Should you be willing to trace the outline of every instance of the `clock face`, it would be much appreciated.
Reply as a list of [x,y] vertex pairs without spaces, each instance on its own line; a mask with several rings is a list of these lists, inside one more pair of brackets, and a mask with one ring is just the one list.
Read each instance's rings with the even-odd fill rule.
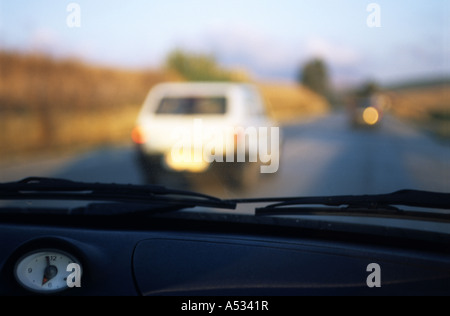
[[79,278],[81,275],[81,266],[79,262],[74,256],[62,251],[54,249],[46,249],[28,253],[19,259],[15,267],[14,272],[16,279],[22,286],[28,290],[39,293],[53,293],[65,290],[70,286],[68,284],[73,283],[75,275],[73,272],[73,267],[78,267],[80,270]]

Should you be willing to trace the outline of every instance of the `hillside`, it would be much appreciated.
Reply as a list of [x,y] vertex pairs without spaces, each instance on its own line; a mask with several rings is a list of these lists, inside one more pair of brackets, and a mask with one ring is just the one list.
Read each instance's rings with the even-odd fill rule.
[[272,115],[274,119],[283,124],[294,122],[307,118],[324,115],[330,111],[330,106],[327,100],[305,87],[297,84],[291,83],[264,82],[266,83],[257,83],[268,105],[268,112]]
[[63,150],[88,147],[103,143],[120,142],[128,139],[130,129],[134,122],[140,105],[151,86],[158,82],[169,80],[179,80],[176,75],[155,71],[135,72],[94,67],[74,60],[55,61],[44,56],[20,55],[2,52],[0,56],[0,144],[0,158],[17,154],[32,153],[50,150]]
[[390,96],[391,102],[391,110],[393,114],[414,124],[419,127],[424,129],[442,138],[450,139],[450,80],[435,79],[437,80],[417,81],[396,86],[385,89],[386,93]]

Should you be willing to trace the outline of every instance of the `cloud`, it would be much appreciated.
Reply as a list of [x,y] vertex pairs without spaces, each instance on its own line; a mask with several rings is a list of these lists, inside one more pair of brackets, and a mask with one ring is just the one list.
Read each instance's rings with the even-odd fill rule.
[[46,53],[52,55],[61,49],[61,41],[59,36],[57,32],[52,29],[48,28],[38,28],[31,33],[28,46],[30,50],[35,51]]
[[245,68],[257,79],[272,79],[295,80],[303,64],[312,58],[321,57],[331,69],[331,74],[347,78],[352,74],[357,74],[362,58],[359,52],[352,47],[317,37],[312,37],[304,39],[288,40],[268,34],[242,24],[229,27],[218,25],[210,27],[208,31],[194,37],[188,37],[181,41],[181,48],[213,54],[223,66]]
[[74,58],[94,62],[100,62],[105,60],[105,55],[93,41],[88,38],[82,38],[81,40],[77,40],[54,29],[42,27],[35,29],[31,32],[25,45],[24,46],[24,50],[32,53],[41,53],[56,58]]
[[323,59],[328,63],[338,67],[346,67],[359,64],[361,60],[361,56],[359,52],[350,46],[339,43],[337,43],[317,37],[312,37],[307,40],[305,46],[305,52],[306,56],[311,57],[319,57]]
[[182,41],[182,48],[213,54],[223,66],[245,68],[256,77],[269,77],[292,76],[299,64],[301,53],[296,47],[295,43],[287,43],[272,37],[257,30],[252,29],[244,25],[236,25],[227,28],[220,26],[212,27],[206,32],[194,38],[187,38]]
[[426,40],[419,40],[407,42],[400,42],[386,48],[377,52],[366,52],[363,64],[366,75],[388,84],[395,83],[423,78],[433,78],[443,76],[449,77],[450,73],[450,65],[449,61],[450,51],[440,39],[430,38]]

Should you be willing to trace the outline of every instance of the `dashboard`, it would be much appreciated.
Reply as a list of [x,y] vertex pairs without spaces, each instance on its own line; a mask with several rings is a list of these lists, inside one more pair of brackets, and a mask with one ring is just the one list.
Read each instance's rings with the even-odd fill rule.
[[260,223],[240,222],[210,221],[206,215],[201,215],[202,220],[181,219],[177,217],[153,217],[143,220],[101,217],[97,218],[83,217],[77,219],[24,216],[0,217],[0,295],[161,296],[275,296],[320,295],[450,295],[450,256],[448,247],[413,244],[408,240],[387,238],[381,241],[354,234],[333,233],[323,230],[268,226]]

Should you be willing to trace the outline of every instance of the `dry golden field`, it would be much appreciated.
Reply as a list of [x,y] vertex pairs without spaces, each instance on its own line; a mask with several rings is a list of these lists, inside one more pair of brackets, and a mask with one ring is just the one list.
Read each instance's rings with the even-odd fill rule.
[[[22,55],[0,52],[0,161],[13,158],[18,155],[34,154],[39,152],[62,151],[89,148],[100,145],[129,142],[132,129],[141,105],[149,89],[157,83],[165,81],[178,81],[183,80],[178,74],[160,70],[132,71],[102,68],[88,65],[72,60],[57,61],[43,56]],[[322,114],[328,110],[327,104],[323,99],[307,89],[297,85],[275,84],[264,83],[260,86],[269,106],[268,112],[276,119],[282,123],[287,120],[296,120],[306,116]]]
[[127,140],[141,103],[151,86],[161,81],[180,80],[179,76],[160,71],[144,71],[140,72],[108,69],[89,66],[77,61],[57,61],[41,56],[26,56],[4,53],[0,53],[0,160],[12,157],[10,156],[57,150],[69,150],[89,147],[101,144],[123,142]]
[[443,138],[450,139],[450,84],[446,82],[429,85],[425,85],[408,88],[391,90],[388,94],[391,100],[391,110],[393,114],[410,122],[426,130],[439,137]]
[[270,113],[273,118],[282,124],[296,121],[311,117],[324,115],[330,111],[330,106],[325,98],[300,85],[288,83],[275,83],[259,83],[258,85],[266,101],[268,108],[268,113]]

